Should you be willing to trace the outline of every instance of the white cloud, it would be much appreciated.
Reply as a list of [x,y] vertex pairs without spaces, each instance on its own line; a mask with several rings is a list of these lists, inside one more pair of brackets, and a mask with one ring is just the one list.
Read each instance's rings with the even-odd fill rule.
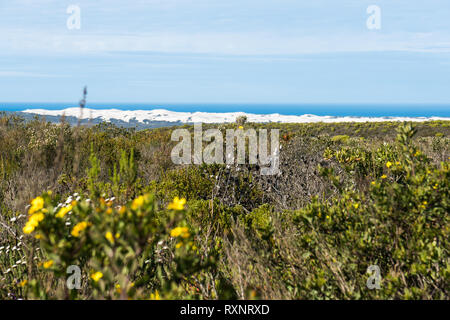
[[[383,26],[381,31],[370,31],[365,28],[366,6],[357,0],[343,0],[338,3],[331,0],[316,2],[302,2],[294,0],[231,0],[227,1],[213,0],[131,0],[127,1],[111,0],[80,0],[66,3],[56,0],[11,0],[7,2],[0,0],[0,26],[1,30],[0,45],[1,54],[62,54],[66,55],[97,54],[112,52],[151,52],[241,55],[285,55],[344,52],[395,51],[426,52],[450,52],[450,31],[441,14],[434,12],[434,7],[445,11],[446,0],[430,0],[426,5],[417,0],[396,2],[380,0],[383,10]],[[82,19],[81,30],[65,30],[67,16],[65,8],[71,3],[80,5],[82,9]],[[124,33],[119,30],[133,30],[135,33]],[[411,3],[407,11],[404,3]],[[429,30],[441,30],[434,33]]]
[[53,33],[42,31],[9,30],[0,45],[2,53],[39,54],[63,54],[68,55],[91,54],[98,54],[112,52],[154,52],[237,55],[285,55],[346,52],[363,52],[396,51],[423,52],[450,52],[450,36],[432,33],[407,33],[385,34],[367,31],[352,35],[344,34],[328,34],[289,36],[272,33],[260,33],[250,32],[234,33],[214,32],[192,33],[171,33],[109,34],[85,34],[73,32]]

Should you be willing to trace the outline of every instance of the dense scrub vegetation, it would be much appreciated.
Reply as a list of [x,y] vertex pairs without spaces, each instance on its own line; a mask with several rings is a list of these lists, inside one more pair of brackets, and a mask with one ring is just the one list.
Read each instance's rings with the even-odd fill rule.
[[[382,299],[448,299],[449,280],[450,138],[450,123],[443,121],[408,124],[393,122],[376,123],[252,124],[242,122],[218,127],[277,128],[281,130],[280,175],[262,177],[255,165],[226,166],[222,165],[175,166],[169,155],[175,143],[170,141],[171,127],[139,131],[119,128],[105,123],[91,127],[72,127],[67,124],[53,124],[38,120],[26,122],[16,116],[1,116],[0,121],[0,298],[95,299]],[[375,264],[381,271],[380,289],[369,289],[366,285],[371,273],[366,270]],[[73,265],[81,268],[80,282],[71,277],[74,273]],[[80,289],[66,286],[69,282]]]

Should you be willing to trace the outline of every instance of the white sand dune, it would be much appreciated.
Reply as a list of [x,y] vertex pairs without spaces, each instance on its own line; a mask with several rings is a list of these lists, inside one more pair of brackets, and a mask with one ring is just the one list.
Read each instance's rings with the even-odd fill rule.
[[[450,120],[450,117],[366,117],[346,116],[342,117],[334,116],[319,116],[310,114],[298,115],[282,115],[277,113],[271,114],[256,114],[240,112],[226,113],[192,112],[175,112],[162,109],[146,110],[90,109],[85,108],[81,116],[82,119],[95,119],[99,118],[108,122],[112,120],[121,120],[127,122],[131,120],[137,121],[142,123],[154,121],[179,122],[186,123],[221,123],[234,122],[237,117],[245,115],[249,122],[254,122],[265,123],[269,122],[286,123],[302,123],[325,122],[370,122],[393,121],[409,121],[420,122],[434,120]],[[64,114],[66,116],[80,117],[80,108],[68,108],[61,110],[31,109],[24,110],[23,112],[33,114],[53,116],[60,116]]]

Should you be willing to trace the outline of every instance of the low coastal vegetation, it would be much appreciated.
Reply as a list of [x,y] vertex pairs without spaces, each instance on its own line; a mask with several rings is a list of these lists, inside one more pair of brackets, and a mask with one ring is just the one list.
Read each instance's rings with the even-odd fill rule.
[[[234,124],[204,125],[211,128],[280,129],[280,175],[260,176],[258,165],[174,165],[170,156],[173,145],[170,127],[147,130],[123,129],[107,123],[90,126],[71,126],[66,123],[53,124],[40,120],[26,121],[14,115],[2,115],[0,119],[0,299],[448,299],[450,268],[449,264],[450,160],[450,121],[433,121],[418,123],[381,122],[373,123],[256,124],[240,119]],[[375,266],[380,272],[379,287],[367,286],[374,274],[368,271]]]

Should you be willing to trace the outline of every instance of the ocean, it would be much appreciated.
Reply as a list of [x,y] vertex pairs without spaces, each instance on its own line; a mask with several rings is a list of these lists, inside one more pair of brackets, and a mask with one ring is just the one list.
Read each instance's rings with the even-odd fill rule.
[[[222,104],[216,103],[87,103],[86,108],[102,110],[108,109],[131,110],[144,110],[163,109],[178,112],[212,112],[216,113],[233,112],[241,112],[259,114],[271,114],[276,113],[284,115],[298,115],[310,114],[320,116],[332,116],[341,117],[345,116],[362,117],[450,117],[450,104],[369,104],[365,103],[359,104],[280,104],[273,103],[267,104],[245,103]],[[43,102],[23,103],[4,103],[0,102],[0,111],[22,111],[28,109],[36,109],[59,110],[68,108],[77,107],[78,103],[47,103]]]

